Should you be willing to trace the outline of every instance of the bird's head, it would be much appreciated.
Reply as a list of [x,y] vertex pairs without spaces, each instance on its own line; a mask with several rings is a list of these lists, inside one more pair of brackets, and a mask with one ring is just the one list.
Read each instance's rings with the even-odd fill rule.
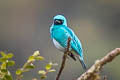
[[63,25],[67,26],[67,22],[65,17],[62,15],[57,15],[54,17],[54,21],[53,24],[56,25]]

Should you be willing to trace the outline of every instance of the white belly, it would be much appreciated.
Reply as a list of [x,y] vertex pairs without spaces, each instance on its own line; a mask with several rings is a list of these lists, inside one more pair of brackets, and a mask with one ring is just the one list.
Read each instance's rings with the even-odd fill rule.
[[53,40],[53,44],[54,42],[55,47],[61,51],[65,51],[65,48],[60,45],[54,38]]

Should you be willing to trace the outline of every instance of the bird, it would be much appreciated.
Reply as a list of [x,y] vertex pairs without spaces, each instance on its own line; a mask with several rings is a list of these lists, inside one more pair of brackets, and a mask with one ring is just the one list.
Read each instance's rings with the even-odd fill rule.
[[86,65],[84,61],[84,57],[83,52],[82,45],[80,41],[74,32],[71,28],[67,26],[67,19],[62,15],[57,15],[53,18],[53,22],[50,28],[50,32],[51,38],[53,42],[53,43],[57,49],[61,51],[61,52],[65,52],[65,50],[67,47],[67,42],[69,37],[71,38],[70,45],[70,52],[73,53],[68,55],[71,57],[75,62],[77,57],[78,61],[79,60],[84,70],[88,69],[86,67]]

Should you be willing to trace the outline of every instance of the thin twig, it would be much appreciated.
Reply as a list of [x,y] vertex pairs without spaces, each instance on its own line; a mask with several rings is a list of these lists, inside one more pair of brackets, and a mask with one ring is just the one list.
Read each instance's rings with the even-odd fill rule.
[[22,80],[22,76],[24,76],[22,74],[25,70],[27,66],[31,64],[32,63],[34,62],[32,61],[28,61],[23,65],[22,69],[21,67],[22,72],[21,74],[16,76],[16,80]]
[[39,51],[35,51],[33,54],[33,55],[30,56],[27,61],[23,66],[22,68],[21,68],[17,70],[20,70],[19,74],[16,74],[16,80],[22,80],[23,75],[21,75],[25,72],[32,70],[33,69],[28,68],[28,66],[33,66],[34,68],[33,61],[34,63],[36,59],[34,59],[40,55]]
[[67,43],[67,47],[64,53],[61,65],[59,72],[56,78],[56,80],[59,80],[61,74],[65,66],[65,62],[67,58],[67,56],[70,52],[69,51],[71,38],[69,36]]
[[101,80],[100,75],[101,74],[99,74],[103,66],[108,63],[112,61],[116,56],[120,55],[120,48],[116,48],[116,49],[107,54],[106,56],[101,59],[96,61],[94,65],[89,69],[87,70],[89,71],[87,71],[83,74],[77,79],[75,80]]

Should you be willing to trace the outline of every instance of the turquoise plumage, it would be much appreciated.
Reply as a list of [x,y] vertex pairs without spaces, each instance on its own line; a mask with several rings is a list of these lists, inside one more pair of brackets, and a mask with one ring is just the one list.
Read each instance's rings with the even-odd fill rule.
[[59,50],[64,52],[66,47],[67,47],[67,43],[69,36],[71,39],[70,46],[70,50],[72,53],[72,54],[68,56],[72,57],[75,61],[77,57],[78,58],[83,68],[86,69],[86,66],[84,62],[83,51],[82,46],[80,41],[73,31],[72,32],[72,28],[71,30],[67,25],[67,22],[65,17],[61,15],[56,15],[54,18],[53,24],[52,25],[50,29],[50,34],[54,44],[57,49],[59,49]]

